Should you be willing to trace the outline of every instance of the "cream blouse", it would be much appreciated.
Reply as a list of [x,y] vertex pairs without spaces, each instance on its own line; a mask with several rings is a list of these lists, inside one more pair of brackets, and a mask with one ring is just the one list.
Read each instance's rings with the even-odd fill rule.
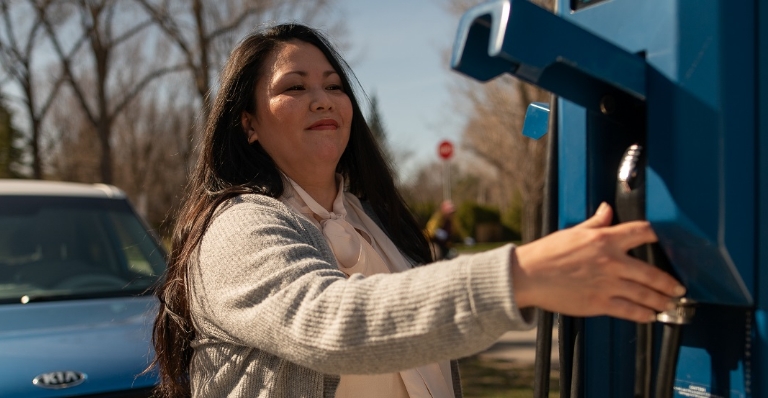
[[[400,272],[409,269],[410,265],[394,244],[381,229],[365,212],[358,198],[343,190],[344,184],[342,176],[337,174],[339,184],[338,193],[330,212],[320,205],[294,181],[283,175],[286,182],[281,201],[304,216],[320,229],[336,257],[340,270],[348,276],[357,273],[368,276],[380,273]],[[454,394],[449,360],[395,373],[368,375],[341,375],[335,397],[340,398],[366,397],[377,398],[454,398]]]

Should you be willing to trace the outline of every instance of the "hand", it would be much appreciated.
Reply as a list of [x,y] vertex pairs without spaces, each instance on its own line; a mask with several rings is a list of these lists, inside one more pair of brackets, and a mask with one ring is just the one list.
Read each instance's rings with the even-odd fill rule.
[[672,298],[682,296],[686,291],[674,278],[655,267],[627,255],[629,250],[642,244],[656,242],[657,238],[647,221],[636,221],[610,226],[613,210],[604,202],[593,217],[572,228],[556,232],[543,238],[519,247],[514,252],[518,261],[512,261],[513,290],[518,307],[535,306],[551,311],[573,316],[588,316],[607,315],[637,322],[650,322],[655,320],[655,311],[666,311],[672,303]]

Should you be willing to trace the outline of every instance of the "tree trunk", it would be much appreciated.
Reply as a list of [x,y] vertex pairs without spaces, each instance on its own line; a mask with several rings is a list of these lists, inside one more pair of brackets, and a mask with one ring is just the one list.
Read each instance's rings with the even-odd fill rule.
[[32,159],[33,179],[43,179],[42,173],[41,158],[39,139],[40,133],[40,120],[34,115],[36,114],[34,104],[35,98],[35,94],[31,87],[31,80],[28,85],[25,85],[25,95],[27,98],[27,111],[30,115],[31,133],[30,148]]
[[40,121],[35,118],[32,118],[31,123],[31,132],[32,136],[31,139],[30,144],[32,155],[32,159],[33,179],[43,179],[42,166],[40,146],[39,140],[40,134]]
[[101,182],[107,184],[112,184],[113,180],[112,161],[112,154],[110,142],[110,127],[107,121],[100,120],[97,131],[98,134],[101,152],[100,157],[100,166]]
[[523,217],[521,222],[522,226],[522,230],[521,234],[523,243],[528,243],[540,237],[542,224],[542,205],[539,201],[525,200],[523,204]]

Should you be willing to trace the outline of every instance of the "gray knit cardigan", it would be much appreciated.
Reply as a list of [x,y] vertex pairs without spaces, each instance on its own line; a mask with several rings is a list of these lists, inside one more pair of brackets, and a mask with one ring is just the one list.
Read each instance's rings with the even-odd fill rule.
[[[532,322],[524,319],[514,302],[509,264],[514,248],[510,245],[480,254],[464,256],[399,273],[370,276],[353,275],[348,278],[339,269],[332,253],[321,233],[312,223],[277,200],[261,195],[241,195],[220,206],[205,234],[189,271],[190,310],[196,333],[190,376],[193,397],[333,397],[341,374],[368,374],[393,372],[435,362],[468,356],[489,347],[507,330],[532,328]],[[453,382],[457,398],[461,393],[456,362],[452,360]]]

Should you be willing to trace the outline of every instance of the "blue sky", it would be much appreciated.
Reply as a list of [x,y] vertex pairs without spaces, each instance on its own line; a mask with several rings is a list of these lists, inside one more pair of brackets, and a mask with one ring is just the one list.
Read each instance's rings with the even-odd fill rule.
[[336,6],[344,15],[348,35],[345,40],[350,44],[345,54],[362,86],[369,96],[374,94],[378,97],[380,112],[384,120],[390,145],[397,151],[408,151],[412,154],[405,163],[397,165],[402,175],[407,177],[418,165],[437,160],[437,145],[443,139],[449,139],[458,144],[464,119],[456,114],[454,105],[450,97],[450,81],[465,78],[449,69],[448,60],[460,17],[450,15],[445,6],[446,0],[338,0]]

